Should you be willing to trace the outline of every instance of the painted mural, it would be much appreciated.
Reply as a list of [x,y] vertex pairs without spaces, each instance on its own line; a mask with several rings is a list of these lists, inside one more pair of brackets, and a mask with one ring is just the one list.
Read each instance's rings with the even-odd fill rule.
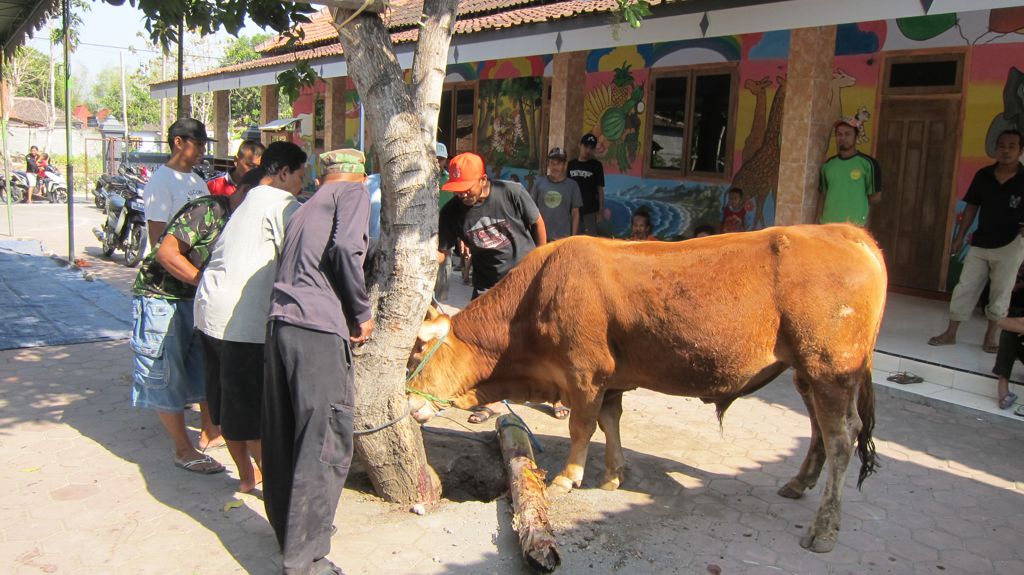
[[493,169],[499,172],[506,167],[530,167],[539,165],[542,157],[540,132],[543,97],[543,78],[529,76],[496,80],[481,80],[478,87],[477,151]]

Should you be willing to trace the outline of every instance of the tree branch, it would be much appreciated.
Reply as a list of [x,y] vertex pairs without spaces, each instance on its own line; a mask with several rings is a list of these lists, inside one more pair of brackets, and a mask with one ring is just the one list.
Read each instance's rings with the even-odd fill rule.
[[424,142],[430,145],[436,141],[439,106],[446,69],[450,43],[455,27],[459,0],[435,0],[424,2],[423,13],[412,73],[413,83],[413,103],[421,115]]

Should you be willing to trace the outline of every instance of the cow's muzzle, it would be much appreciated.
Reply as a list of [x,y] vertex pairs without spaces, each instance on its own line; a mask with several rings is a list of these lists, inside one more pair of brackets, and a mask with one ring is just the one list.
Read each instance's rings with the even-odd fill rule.
[[414,420],[423,425],[434,416],[436,412],[431,402],[422,397],[413,395],[408,398],[410,413]]

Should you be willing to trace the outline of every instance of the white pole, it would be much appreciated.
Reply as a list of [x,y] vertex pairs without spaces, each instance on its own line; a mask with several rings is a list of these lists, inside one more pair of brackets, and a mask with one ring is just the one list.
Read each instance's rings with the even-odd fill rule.
[[122,116],[124,127],[125,152],[127,152],[129,133],[127,115],[127,104],[126,87],[123,51],[119,52],[120,62],[122,109]]

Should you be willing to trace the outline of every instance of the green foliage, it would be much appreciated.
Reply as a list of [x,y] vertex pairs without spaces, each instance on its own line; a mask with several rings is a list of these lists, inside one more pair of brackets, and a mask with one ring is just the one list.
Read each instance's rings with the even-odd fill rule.
[[[148,84],[153,80],[152,65],[147,65],[137,69],[126,78],[128,124],[130,128],[139,128],[145,125],[154,125],[160,123],[160,101],[149,97]],[[107,107],[118,120],[122,119],[122,105],[120,71],[116,68],[107,68],[99,72],[95,79],[90,100],[95,111]]]
[[310,66],[308,61],[299,61],[294,68],[280,72],[276,78],[282,94],[284,94],[292,105],[299,98],[302,88],[314,86],[319,77],[316,71]]
[[[263,29],[269,28],[279,33],[288,34],[296,24],[310,21],[309,15],[318,9],[309,4],[290,0],[129,0],[130,5],[141,10],[145,17],[145,26],[153,42],[167,49],[178,41],[178,28],[183,19],[186,28],[203,36],[213,33],[222,28],[232,35],[237,36],[247,17]],[[102,0],[113,5],[121,5],[125,0]]]
[[[258,124],[260,119],[261,99],[260,90],[257,86],[248,88],[234,89],[230,91],[230,116],[234,127],[241,131],[251,124]],[[260,55],[254,48],[273,36],[269,34],[256,34],[251,36],[242,36],[233,40],[226,46],[224,55],[219,62],[219,66],[228,66],[258,59]]]
[[632,28],[636,29],[641,27],[643,19],[651,15],[650,4],[648,0],[617,0],[618,7],[615,11],[616,16],[626,23]]
[[[80,30],[83,25],[83,21],[80,15],[91,10],[91,6],[83,0],[71,0],[71,12],[69,20],[69,27],[70,51],[74,52],[79,44],[80,38]],[[51,30],[50,44],[63,44],[64,24],[61,5],[57,4],[50,15],[55,27]]]

